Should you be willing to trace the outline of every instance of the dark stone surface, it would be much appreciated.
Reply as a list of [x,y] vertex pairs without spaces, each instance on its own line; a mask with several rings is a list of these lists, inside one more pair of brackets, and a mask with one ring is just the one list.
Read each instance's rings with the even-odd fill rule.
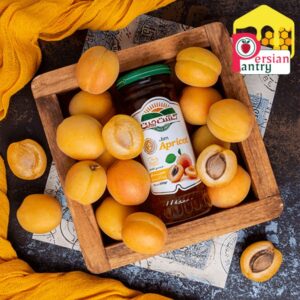
[[[296,55],[292,62],[292,71],[291,75],[280,77],[277,91],[265,137],[265,142],[285,206],[282,216],[277,220],[250,228],[241,232],[234,256],[225,290],[155,272],[141,269],[131,266],[124,267],[104,275],[122,280],[128,286],[147,292],[157,292],[180,299],[300,299],[299,277],[300,269],[299,245],[300,241],[300,204],[299,200],[300,192],[300,175],[299,171],[300,155],[300,119],[299,96],[300,76],[299,59]],[[25,196],[31,193],[42,193],[48,173],[36,181],[25,182],[14,177],[7,167],[9,190],[8,194],[11,206],[9,237],[17,251],[19,256],[28,262],[38,271],[54,271],[85,270],[81,254],[78,252],[32,240],[19,226],[15,216],[16,210]],[[159,17],[187,24],[193,26],[197,26],[217,20],[225,23],[229,31],[232,32],[232,21],[260,4],[268,4],[293,19],[296,23],[296,31],[300,20],[300,4],[298,0],[288,1],[236,1],[232,0],[210,1],[203,1],[188,0],[178,2],[151,14]],[[0,152],[6,159],[6,148],[10,142],[26,138],[32,138],[40,142],[47,151],[49,162],[51,159],[49,150],[32,96],[29,84],[13,97],[7,118],[0,123]],[[283,252],[284,261],[279,274],[265,284],[254,283],[246,279],[241,275],[239,267],[239,258],[242,251],[249,243],[263,239],[269,239]],[[80,54],[85,35],[84,30],[63,41],[52,43],[41,42],[43,57],[40,73],[76,62]],[[300,43],[299,37],[296,41],[296,53],[299,53]]]

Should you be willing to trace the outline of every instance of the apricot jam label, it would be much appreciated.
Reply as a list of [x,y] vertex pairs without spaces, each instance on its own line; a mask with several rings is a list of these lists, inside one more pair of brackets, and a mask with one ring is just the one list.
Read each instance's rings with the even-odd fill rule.
[[141,156],[144,164],[150,174],[151,180],[151,190],[154,195],[174,194],[179,190],[187,190],[199,184],[200,182],[196,175],[195,166],[195,159],[192,147],[183,116],[181,112],[179,104],[164,97],[157,96],[152,98],[145,102],[143,106],[132,115],[135,119],[139,121],[144,132],[145,143]]

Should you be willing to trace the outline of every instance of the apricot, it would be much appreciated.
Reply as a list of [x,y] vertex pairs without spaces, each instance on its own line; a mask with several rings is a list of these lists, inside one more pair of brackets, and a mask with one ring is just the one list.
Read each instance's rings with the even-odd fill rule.
[[184,153],[180,155],[177,160],[177,164],[182,166],[183,168],[184,169],[185,169],[193,164],[192,161],[191,157],[188,154]]
[[122,240],[122,232],[123,224],[125,220],[128,216],[136,211],[136,208],[132,206],[126,206],[122,205],[116,201],[111,197],[106,197],[100,205],[96,210],[95,214],[97,222],[102,231],[107,235],[112,238],[116,240]]
[[207,126],[208,125],[204,125],[202,126],[196,130],[192,136],[192,142],[194,151],[196,156],[197,156],[207,147],[213,144],[219,145],[223,147],[223,148],[230,149],[230,143],[222,141],[215,137],[210,131]]
[[115,162],[108,170],[107,173],[107,184],[108,190],[112,197],[121,204],[126,205],[138,205],[144,202],[147,198],[149,194],[150,190],[150,178],[149,174],[145,168],[142,164],[136,161],[132,160],[123,160]]
[[65,181],[65,188],[64,190],[67,197],[84,205],[87,205],[93,203],[99,199],[104,193],[106,188],[107,180],[106,174],[104,170],[97,162],[93,161],[81,161],[76,163],[68,170]]
[[7,161],[10,168],[14,175],[19,178],[25,180],[33,180],[38,178],[42,176],[46,170],[47,164],[47,158],[44,149],[35,141],[31,139],[27,139],[16,142],[10,144],[7,150]]
[[180,51],[177,55],[176,59],[175,72],[178,78],[184,83],[191,86],[198,87],[209,87],[215,84],[217,81],[222,69],[221,64],[218,58],[215,54],[208,50],[203,48],[197,47],[190,47]]
[[106,91],[113,85],[117,78],[119,73],[119,62],[117,54],[109,50],[102,46],[96,46],[89,49],[83,53],[78,62],[76,66],[76,76],[79,86],[82,90],[92,94],[100,94]]
[[85,115],[76,115],[64,119],[62,123],[58,126],[56,138],[57,144],[60,150],[68,156],[74,159],[79,160],[92,160],[97,158],[103,153],[105,149],[102,137],[102,127],[100,123],[95,119],[89,116]]
[[221,140],[232,143],[244,141],[250,134],[254,124],[254,118],[250,110],[246,105],[241,102],[237,100],[231,99],[224,99],[213,104],[210,109],[207,120],[207,125],[212,134]]
[[177,164],[172,166],[171,166],[168,171],[167,177],[171,182],[175,183],[180,181],[184,173],[184,169],[182,165]]
[[105,172],[117,159],[113,156],[106,150],[95,160],[104,168]]
[[282,255],[280,251],[274,247],[272,243],[268,241],[260,241],[252,244],[247,247],[243,252],[240,259],[240,267],[243,275],[247,278],[254,281],[259,282],[264,282],[272,278],[278,271],[282,263]]
[[167,230],[165,224],[157,217],[151,214],[143,212],[139,212],[131,214],[127,217],[124,223],[122,231],[122,237],[123,241],[128,248],[139,253],[152,255],[157,253],[161,251],[165,244],[167,237]]
[[179,101],[180,105],[185,121],[190,124],[195,125],[202,125],[206,124],[207,120],[207,116],[211,105],[218,101],[222,99],[222,97],[216,89],[212,88],[190,87],[185,87],[182,92],[182,95]]
[[232,180],[227,184],[223,186],[219,187],[208,187],[207,189],[209,197],[212,203],[215,207],[224,208],[229,208],[237,205],[243,201],[246,197],[249,192],[251,184],[251,179],[248,173],[240,166],[238,166],[236,173]]
[[139,123],[133,117],[126,115],[119,114],[114,116],[108,121],[104,127],[102,132],[105,145],[108,152],[115,157],[122,160],[131,159],[137,157],[142,151],[144,144],[144,138],[143,131]]
[[103,125],[109,120],[106,119],[112,117],[114,113],[114,109],[111,96],[109,92],[105,92],[101,94],[97,95],[88,93],[89,92],[81,91],[75,95],[71,100],[69,107],[69,111],[70,115],[86,114],[96,119]]
[[46,233],[51,231],[57,227],[60,224],[62,216],[62,210],[59,201],[55,198],[49,195],[43,194],[33,194],[26,197],[23,201],[21,205],[18,209],[16,215],[19,223],[23,229],[31,233],[40,234]]
[[1,156],[0,154],[0,192],[4,192],[2,193],[7,194],[7,182],[6,173],[6,169],[4,161]]
[[197,173],[199,177],[204,184],[209,187],[215,187],[225,185],[231,181],[234,177],[237,171],[237,160],[236,156],[234,152],[228,149],[222,148],[221,146],[213,144],[204,149],[199,156],[197,160],[196,165]]

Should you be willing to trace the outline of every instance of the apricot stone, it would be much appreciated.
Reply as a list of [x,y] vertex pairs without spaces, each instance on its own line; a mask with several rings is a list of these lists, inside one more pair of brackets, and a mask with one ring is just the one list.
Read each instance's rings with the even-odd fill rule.
[[214,144],[224,147],[222,148],[230,149],[230,143],[222,141],[215,137],[210,131],[207,126],[208,125],[203,125],[194,132],[192,136],[192,142],[194,151],[196,156],[197,156],[207,147],[213,144]]
[[104,170],[97,162],[93,161],[81,161],[76,163],[68,170],[65,181],[65,193],[67,197],[84,205],[87,205],[95,202],[102,196],[106,189],[107,179],[106,174]]
[[132,214],[127,217],[124,223],[122,231],[122,237],[123,241],[128,248],[139,253],[153,255],[161,251],[165,244],[167,237],[167,230],[165,224],[157,217],[151,214],[143,212],[138,212]]
[[145,168],[142,164],[136,161],[132,160],[121,160],[116,162],[108,169],[107,174],[107,185],[109,192],[115,200],[124,205],[138,205],[144,202],[148,197],[150,190],[150,178],[149,174]]
[[210,51],[206,49],[198,47],[190,47],[180,51],[177,55],[176,59],[175,72],[178,78],[184,83],[191,86],[198,87],[210,87],[216,83],[221,72],[222,67],[220,62],[216,55]]
[[210,108],[207,120],[207,125],[212,134],[221,140],[228,142],[234,143],[243,141],[247,139],[251,132],[254,122],[254,118],[250,110],[246,105],[239,101],[234,99],[224,99],[213,104]]
[[60,150],[68,156],[72,158],[77,160],[81,160],[96,159],[103,153],[105,149],[102,137],[102,127],[100,123],[95,119],[89,116],[85,115],[76,115],[64,119],[62,123],[58,126],[56,138],[57,144]]
[[229,208],[237,205],[243,201],[246,197],[249,192],[251,184],[251,180],[249,175],[241,166],[237,166],[237,171],[235,175],[231,181],[227,184],[223,186],[219,187],[208,187],[207,189],[209,197],[212,203],[215,207],[224,208]]
[[46,170],[47,162],[47,158],[45,152],[41,146],[35,141],[31,139],[26,139],[10,144],[7,150],[7,161],[10,168],[14,175],[19,178],[25,180],[33,180],[38,178],[42,176]]
[[78,62],[76,66],[76,76],[78,83],[79,87],[84,91],[88,92],[92,94],[100,94],[104,92],[110,88],[114,83],[118,76],[119,72],[119,62],[117,54],[109,50],[102,46],[96,46],[89,49],[83,53]]
[[86,114],[96,119],[103,125],[106,123],[108,114],[111,118],[114,113],[114,109],[111,96],[109,92],[105,92],[101,94],[97,95],[88,93],[89,92],[81,91],[75,95],[71,100],[69,107],[69,111],[70,115]]
[[183,90],[182,95],[179,102],[185,121],[190,124],[195,125],[202,125],[206,124],[207,120],[207,116],[211,105],[218,101],[222,99],[222,97],[216,89],[212,88],[190,87],[185,87]]
[[126,206],[122,205],[116,201],[111,197],[106,197],[100,205],[96,210],[95,214],[97,222],[102,231],[107,235],[112,238],[116,240],[122,240],[122,230],[125,219],[131,214],[135,212],[136,208],[132,206]]

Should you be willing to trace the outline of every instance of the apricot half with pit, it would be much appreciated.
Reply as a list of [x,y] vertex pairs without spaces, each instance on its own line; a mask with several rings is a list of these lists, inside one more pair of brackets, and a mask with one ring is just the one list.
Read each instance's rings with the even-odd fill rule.
[[26,139],[10,144],[7,150],[7,161],[10,168],[14,175],[21,179],[26,180],[33,180],[38,178],[42,176],[46,170],[47,162],[47,158],[45,152],[41,146],[35,141],[31,139]]
[[68,170],[65,181],[65,193],[67,197],[84,205],[87,205],[95,202],[102,196],[106,189],[107,179],[106,174],[104,170],[97,162],[93,161],[81,161],[76,163]]
[[230,144],[229,142],[225,142],[215,137],[210,131],[207,126],[208,125],[203,125],[194,132],[192,136],[192,142],[194,151],[196,156],[197,156],[207,147],[213,144],[219,145],[223,147],[223,148],[230,149]]
[[167,237],[167,230],[165,224],[157,217],[151,214],[143,212],[138,212],[132,214],[127,217],[124,223],[122,231],[122,237],[123,241],[128,248],[139,253],[153,255],[161,251],[165,244]]
[[237,205],[243,201],[246,197],[249,192],[251,185],[251,180],[249,174],[240,166],[238,165],[236,173],[232,180],[227,184],[223,186],[219,187],[208,187],[207,189],[208,195],[213,205],[213,206],[221,208],[229,208]]
[[218,145],[211,145],[204,149],[198,157],[196,165],[197,173],[202,182],[207,186],[212,187],[220,186],[225,185],[231,181],[234,177],[237,171],[237,160],[236,156],[234,152],[228,149],[223,148]]
[[216,89],[212,88],[190,87],[185,87],[182,92],[182,95],[179,101],[180,105],[185,121],[190,124],[195,125],[202,125],[206,124],[207,120],[207,116],[211,105],[218,101],[222,99],[222,97]]
[[168,171],[167,177],[170,181],[174,183],[180,181],[184,173],[184,169],[182,165],[178,164],[174,164],[176,165],[171,166]]
[[272,278],[278,271],[282,263],[282,255],[280,251],[274,247],[272,243],[268,241],[260,241],[252,244],[247,247],[243,252],[240,259],[240,265],[242,273],[245,277],[251,280],[258,282],[264,282]]
[[222,69],[221,64],[218,58],[215,54],[208,50],[204,48],[198,47],[190,47],[180,51],[177,55],[176,59],[175,72],[178,78],[184,83],[191,86],[198,87],[209,87],[215,84],[217,81]]
[[61,124],[57,128],[56,138],[57,144],[59,148],[63,153],[72,158],[78,160],[92,160],[97,158],[103,153],[105,149],[102,137],[102,127],[100,123],[95,119],[87,115],[74,115],[63,120]]
[[76,66],[76,76],[79,87],[84,91],[88,92],[92,94],[100,94],[104,92],[110,88],[113,84],[117,78],[119,73],[119,62],[117,54],[109,50],[102,46],[96,46],[89,49],[83,53],[78,62]]
[[115,157],[122,160],[131,159],[137,157],[142,151],[144,144],[144,138],[143,131],[139,123],[133,117],[126,115],[120,114],[116,115],[109,120],[104,127],[102,132],[105,145],[108,152]]
[[148,197],[150,190],[150,178],[149,174],[145,168],[142,164],[134,160],[121,160],[116,162],[108,169],[107,174],[107,185],[109,192],[115,200],[124,205],[138,205],[144,202]]
[[213,104],[210,108],[207,119],[207,125],[212,134],[221,140],[228,142],[234,143],[243,141],[247,139],[251,132],[254,122],[254,118],[250,110],[246,105],[239,101],[234,99],[224,99]]

